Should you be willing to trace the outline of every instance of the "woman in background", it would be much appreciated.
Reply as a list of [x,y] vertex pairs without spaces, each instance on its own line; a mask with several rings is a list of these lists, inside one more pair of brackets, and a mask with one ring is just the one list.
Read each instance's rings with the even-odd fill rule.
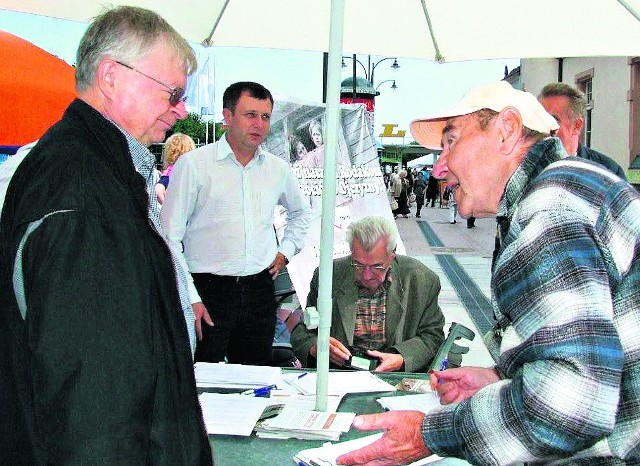
[[159,204],[163,204],[171,173],[176,160],[183,154],[196,148],[194,141],[190,136],[180,133],[175,133],[166,140],[165,147],[165,158],[163,171],[158,182],[155,186],[155,190]]

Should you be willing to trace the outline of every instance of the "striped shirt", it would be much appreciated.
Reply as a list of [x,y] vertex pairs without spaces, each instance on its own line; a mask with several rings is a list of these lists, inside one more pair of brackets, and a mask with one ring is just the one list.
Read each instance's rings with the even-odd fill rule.
[[[159,207],[155,191],[155,184],[157,180],[154,179],[155,158],[148,148],[138,141],[126,131],[116,125],[124,135],[127,141],[134,166],[136,170],[145,180],[149,202],[148,216],[150,221],[160,236],[164,239],[165,235],[162,232],[159,216]],[[195,351],[196,340],[195,325],[195,317],[189,296],[187,275],[181,266],[176,255],[172,251],[171,256],[175,270],[177,287],[181,305],[184,316],[192,352],[192,356]],[[168,244],[170,251],[172,246]]]
[[495,317],[503,329],[497,369],[504,379],[480,390],[472,397],[458,404],[445,406],[425,418],[423,436],[428,447],[438,455],[464,457],[473,464],[503,465],[519,461],[565,464],[603,465],[640,464],[640,260],[640,197],[635,189],[607,170],[593,163],[574,157],[565,158],[558,139],[548,138],[534,145],[509,181],[499,205],[498,214],[502,243],[493,266],[491,286]]

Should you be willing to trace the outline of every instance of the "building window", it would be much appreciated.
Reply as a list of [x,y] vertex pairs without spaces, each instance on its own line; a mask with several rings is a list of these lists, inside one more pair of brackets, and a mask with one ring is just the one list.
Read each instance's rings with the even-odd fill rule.
[[585,94],[587,102],[587,107],[585,116],[585,120],[581,137],[581,141],[585,146],[589,147],[591,146],[592,124],[593,98],[592,85],[594,74],[594,69],[592,68],[576,75],[575,79],[576,87]]
[[582,82],[584,86],[584,92],[587,102],[587,106],[585,118],[584,131],[584,142],[587,147],[591,147],[592,113],[593,106],[592,91],[592,79],[589,79]]

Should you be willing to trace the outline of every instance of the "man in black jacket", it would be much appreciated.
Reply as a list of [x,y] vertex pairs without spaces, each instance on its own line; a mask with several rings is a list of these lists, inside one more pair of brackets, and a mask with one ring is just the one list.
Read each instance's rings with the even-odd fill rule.
[[164,140],[166,131],[186,115],[183,99],[187,76],[196,69],[196,58],[189,46],[166,21],[150,10],[121,6],[97,17],[84,35],[78,51],[76,75],[78,98],[69,106],[60,122],[50,128],[19,166],[8,187],[0,228],[0,354],[0,464],[185,465],[212,465],[212,455],[197,398],[187,326],[184,319],[190,311],[182,270],[176,266],[158,228],[158,212],[152,187],[154,158],[145,146]]

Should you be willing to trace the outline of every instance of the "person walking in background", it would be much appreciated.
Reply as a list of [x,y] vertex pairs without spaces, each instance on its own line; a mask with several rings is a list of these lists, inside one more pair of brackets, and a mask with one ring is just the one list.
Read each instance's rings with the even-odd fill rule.
[[556,135],[561,141],[568,154],[591,160],[603,166],[621,178],[626,180],[624,171],[620,165],[609,157],[584,145],[580,142],[587,106],[585,94],[565,83],[550,83],[543,88],[538,97],[545,110],[553,116],[560,125]]
[[[161,214],[162,225],[169,242],[182,259],[193,279],[190,288],[191,301],[195,308],[198,339],[195,357],[197,361],[266,365],[270,364],[277,312],[274,281],[287,262],[303,248],[311,214],[308,201],[303,198],[296,178],[286,161],[259,148],[269,133],[273,99],[268,89],[255,82],[237,82],[228,87],[223,94],[223,114],[228,130],[219,141],[199,148],[179,158],[172,173],[171,187],[168,191]],[[287,210],[287,220],[282,241],[278,244],[273,224],[274,210],[279,204]]]
[[196,466],[213,465],[212,454],[197,396],[187,325],[193,329],[193,317],[185,324],[186,313],[192,313],[183,272],[175,263],[160,230],[153,180],[155,159],[146,146],[163,141],[168,128],[187,116],[183,98],[188,76],[196,70],[197,62],[191,47],[162,17],[146,9],[122,6],[97,15],[82,37],[77,54],[76,83],[78,98],[69,105],[61,120],[47,131],[15,171],[9,187],[0,224],[0,313],[0,391],[3,403],[0,418],[0,465],[164,465]]
[[457,214],[457,204],[451,188],[447,186],[443,194],[443,198],[447,200],[447,206],[449,214],[449,224],[456,224],[457,222],[456,218]]
[[[407,219],[410,212],[409,205],[409,187],[407,179],[407,172],[403,169],[399,174],[398,178],[394,185],[394,196],[398,204],[398,207],[392,211],[394,218],[401,216]],[[395,193],[399,193],[397,197]]]
[[431,203],[431,208],[434,208],[436,200],[439,196],[439,185],[438,181],[435,177],[432,171],[427,182],[426,194],[426,198],[425,202],[427,204]]
[[420,218],[421,209],[424,204],[424,195],[426,187],[426,184],[423,177],[424,172],[419,172],[416,176],[414,183],[413,191],[415,195],[416,203],[416,218]]
[[172,172],[174,164],[179,157],[185,153],[195,149],[196,147],[194,141],[190,136],[180,133],[175,133],[166,140],[164,150],[165,148],[165,159],[162,173],[159,180],[155,186],[155,190],[159,204],[163,205],[166,191],[169,184],[171,172]]
[[505,80],[475,88],[448,112],[412,122],[410,131],[419,143],[429,148],[442,147],[442,154],[434,170],[453,188],[462,216],[497,217],[501,241],[491,274],[491,294],[496,324],[485,340],[498,358],[494,368],[466,367],[433,372],[429,377],[443,405],[425,414],[413,410],[355,417],[354,426],[363,430],[384,430],[382,438],[362,449],[337,458],[338,465],[375,464],[380,466],[410,463],[431,454],[464,458],[472,464],[493,465],[529,464],[638,465],[640,429],[640,341],[637,336],[640,325],[640,193],[624,180],[591,162],[567,155],[560,140],[549,135],[559,126],[532,94],[513,89]]

